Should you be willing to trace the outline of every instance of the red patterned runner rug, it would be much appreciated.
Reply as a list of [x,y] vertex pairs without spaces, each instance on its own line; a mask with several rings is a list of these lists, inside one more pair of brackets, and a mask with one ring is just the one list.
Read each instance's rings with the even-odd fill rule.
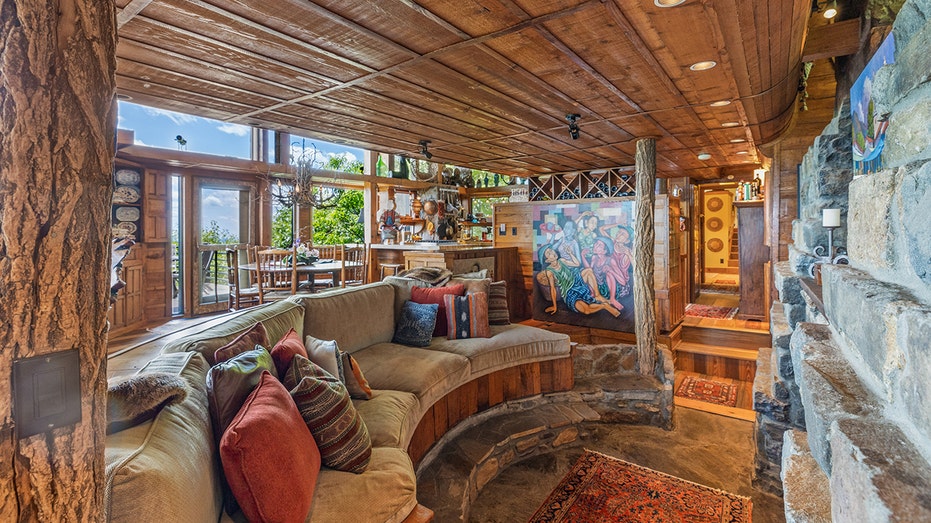
[[695,377],[690,375],[685,377],[675,393],[676,396],[730,407],[736,407],[738,387],[733,384],[700,378]]
[[528,523],[613,523],[618,522],[681,523],[751,523],[751,499],[694,483],[592,451],[586,451],[531,519]]
[[688,303],[684,312],[686,316],[721,319],[730,319],[734,318],[737,312],[736,308],[716,306]]

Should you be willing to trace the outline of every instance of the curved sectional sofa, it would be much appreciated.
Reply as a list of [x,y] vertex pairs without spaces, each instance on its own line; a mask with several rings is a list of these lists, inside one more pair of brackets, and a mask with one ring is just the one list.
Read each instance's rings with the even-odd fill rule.
[[163,408],[154,419],[107,437],[105,508],[109,521],[233,521],[222,511],[221,466],[212,434],[205,381],[212,353],[260,320],[272,341],[278,339],[293,328],[301,335],[334,340],[357,361],[374,392],[370,400],[352,400],[366,425],[373,444],[372,460],[364,473],[356,474],[323,468],[319,474],[308,522],[352,521],[356,523],[405,521],[417,507],[415,466],[434,442],[451,427],[468,416],[506,400],[573,388],[569,336],[518,324],[491,327],[492,337],[458,340],[434,337],[429,347],[417,348],[392,343],[397,310],[411,290],[381,282],[322,294],[296,296],[280,302],[254,307],[220,325],[172,342],[141,371],[171,372],[187,380],[190,390],[185,402]]

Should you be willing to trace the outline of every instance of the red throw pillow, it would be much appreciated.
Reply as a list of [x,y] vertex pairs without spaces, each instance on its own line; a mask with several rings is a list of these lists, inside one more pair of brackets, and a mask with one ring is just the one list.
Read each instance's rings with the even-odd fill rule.
[[305,521],[311,507],[315,488],[321,465],[321,458],[317,445],[288,392],[276,378],[266,371],[222,437],[219,448],[220,456],[226,479],[244,515],[251,521]]
[[464,286],[460,284],[443,287],[413,287],[411,290],[411,301],[421,304],[437,304],[439,307],[437,313],[436,323],[433,334],[434,337],[447,335],[448,327],[444,301],[444,296],[450,294],[461,297],[464,293]]
[[290,366],[294,356],[299,354],[306,358],[308,357],[304,344],[300,337],[292,327],[288,333],[277,342],[270,352],[275,364],[279,377],[283,377]]
[[261,322],[257,323],[242,333],[226,345],[217,349],[214,354],[214,361],[210,363],[213,365],[227,360],[241,353],[255,349],[255,345],[261,345],[263,348],[268,347],[269,343],[266,330],[264,326]]

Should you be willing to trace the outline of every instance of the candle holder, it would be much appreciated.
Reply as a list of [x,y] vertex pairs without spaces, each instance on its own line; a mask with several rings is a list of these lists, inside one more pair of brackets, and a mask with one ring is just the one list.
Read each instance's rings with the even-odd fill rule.
[[840,209],[823,209],[823,218],[822,225],[827,231],[827,247],[821,246],[817,246],[813,249],[815,256],[819,258],[809,267],[809,275],[817,280],[820,280],[820,271],[821,265],[828,264],[850,264],[845,247],[841,246],[835,247],[833,237],[833,230],[840,226]]

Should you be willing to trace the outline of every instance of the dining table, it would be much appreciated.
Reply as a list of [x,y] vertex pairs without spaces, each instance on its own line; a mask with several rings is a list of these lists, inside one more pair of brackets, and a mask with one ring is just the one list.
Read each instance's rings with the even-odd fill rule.
[[[358,262],[347,262],[344,264],[342,260],[319,260],[312,263],[297,263],[296,268],[299,279],[306,277],[306,282],[310,283],[310,290],[313,291],[313,276],[319,274],[332,274],[332,285],[337,288],[340,284],[342,271],[344,267],[348,268],[362,265]],[[257,263],[248,263],[240,265],[240,269],[250,271],[257,271]],[[273,268],[269,270],[291,271],[290,265],[283,265],[279,268]],[[299,284],[299,290],[308,290],[306,289],[301,289]]]

